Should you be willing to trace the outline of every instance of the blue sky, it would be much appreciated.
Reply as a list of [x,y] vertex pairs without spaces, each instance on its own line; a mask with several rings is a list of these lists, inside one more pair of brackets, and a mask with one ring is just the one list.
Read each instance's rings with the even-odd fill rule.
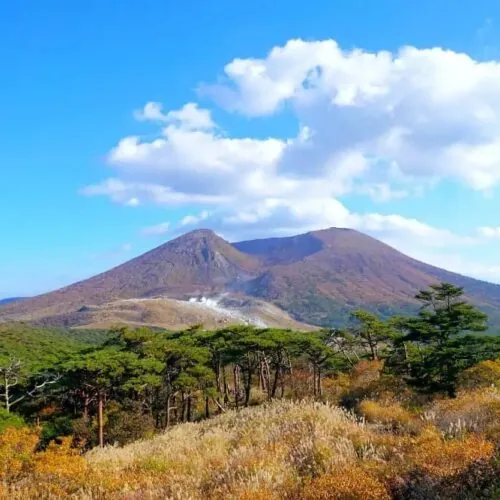
[[494,0],[476,2],[369,0],[298,2],[287,0],[240,2],[222,0],[181,2],[116,0],[76,2],[27,0],[0,3],[0,161],[2,176],[0,203],[0,297],[41,293],[95,274],[143,252],[187,230],[207,225],[230,239],[296,233],[327,226],[347,226],[372,234],[417,258],[460,272],[500,282],[499,230],[500,130],[500,4]]

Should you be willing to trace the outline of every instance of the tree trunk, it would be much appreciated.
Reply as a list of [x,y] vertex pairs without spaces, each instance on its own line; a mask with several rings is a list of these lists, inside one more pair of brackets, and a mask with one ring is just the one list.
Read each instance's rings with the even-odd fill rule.
[[4,395],[5,401],[5,408],[7,413],[10,413],[10,401],[9,388],[8,383],[6,378],[5,385]]
[[166,407],[166,420],[165,427],[166,429],[170,427],[170,420],[171,402],[171,395],[169,394],[167,398]]
[[207,395],[205,398],[205,418],[210,418],[210,411],[209,402],[209,398]]
[[172,397],[173,410],[174,412],[175,422],[178,423],[179,419],[178,411],[177,396],[174,394]]
[[251,390],[252,376],[252,372],[249,368],[245,383],[245,408],[249,405]]
[[235,399],[235,406],[238,410],[239,402],[239,375],[238,366],[234,364],[233,371],[233,384]]
[[221,364],[220,360],[218,360],[216,366],[216,384],[217,392],[220,393],[222,392],[221,371]]
[[378,360],[377,346],[376,344],[371,337],[371,335],[369,335],[368,338],[368,342],[370,349],[373,362],[374,361]]
[[186,407],[187,407],[186,403],[186,399],[184,393],[185,392],[181,392],[181,421],[184,422],[186,421]]
[[8,414],[9,412],[10,414],[11,405],[10,392],[10,388],[13,384],[9,383],[9,378],[7,374],[5,374],[4,377],[4,390],[5,408]]
[[192,399],[191,395],[188,395],[187,397],[187,401],[186,418],[187,422],[190,422],[191,420],[192,406]]
[[281,367],[279,364],[276,368],[274,376],[273,384],[271,392],[271,398],[275,398],[278,386],[279,379],[280,377]]
[[98,398],[98,418],[99,440],[99,445],[100,447],[104,447],[104,427],[103,406],[104,406],[103,397],[101,393],[99,393]]
[[228,391],[229,393],[228,387],[226,373],[226,369],[225,365],[222,369],[223,384],[224,390],[224,406],[228,406],[227,405],[229,402],[229,396]]
[[89,397],[86,395],[84,398],[84,399],[83,418],[84,422],[88,422],[89,418],[89,409],[88,411],[89,405]]

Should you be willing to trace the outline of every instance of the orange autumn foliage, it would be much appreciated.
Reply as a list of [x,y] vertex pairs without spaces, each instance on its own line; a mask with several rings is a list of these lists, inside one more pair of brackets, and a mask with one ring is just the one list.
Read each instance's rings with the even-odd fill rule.
[[375,477],[358,466],[345,467],[330,473],[309,481],[300,493],[301,500],[334,500],[338,499],[353,500],[382,500],[391,498],[384,484]]

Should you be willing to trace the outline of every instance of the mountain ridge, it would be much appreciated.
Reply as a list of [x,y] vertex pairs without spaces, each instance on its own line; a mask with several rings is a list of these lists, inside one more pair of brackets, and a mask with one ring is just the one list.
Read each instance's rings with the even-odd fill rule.
[[500,316],[500,286],[453,273],[418,261],[369,236],[351,229],[331,228],[283,238],[266,238],[230,243],[209,229],[200,229],[184,234],[108,271],[56,291],[20,302],[0,307],[0,320],[41,320],[76,313],[79,309],[129,299],[165,297],[169,299],[184,300],[197,296],[214,296],[226,294],[242,298],[246,297],[268,302],[280,308],[302,323],[325,326],[342,324],[354,308],[363,307],[383,315],[413,310],[418,306],[414,296],[417,291],[439,281],[448,281],[464,287],[470,298],[483,308]]
[[0,300],[0,306],[2,305],[6,305],[12,303],[20,301],[25,300],[28,298],[26,297],[9,297],[1,299]]

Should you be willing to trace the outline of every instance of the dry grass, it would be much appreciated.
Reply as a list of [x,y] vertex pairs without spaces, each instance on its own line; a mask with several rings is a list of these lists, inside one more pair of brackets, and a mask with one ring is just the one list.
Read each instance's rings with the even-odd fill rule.
[[[37,440],[36,433],[25,429],[7,431],[0,440],[0,498],[58,498],[69,495],[73,498],[224,499],[340,499],[427,498],[430,491],[437,498],[476,498],[484,488],[492,488],[497,472],[492,464],[497,442],[490,434],[495,425],[494,418],[499,395],[496,389],[481,392],[463,393],[455,400],[438,401],[420,415],[410,413],[402,407],[385,402],[365,401],[360,405],[365,418],[360,419],[335,406],[307,401],[297,402],[279,401],[253,408],[229,412],[205,422],[182,424],[155,438],[134,443],[122,448],[97,449],[81,457],[65,443],[59,446],[54,445],[43,453],[32,453]],[[470,417],[471,408],[489,415],[480,428],[468,426],[459,434],[449,432],[450,422]],[[395,424],[399,432],[392,432]]]

